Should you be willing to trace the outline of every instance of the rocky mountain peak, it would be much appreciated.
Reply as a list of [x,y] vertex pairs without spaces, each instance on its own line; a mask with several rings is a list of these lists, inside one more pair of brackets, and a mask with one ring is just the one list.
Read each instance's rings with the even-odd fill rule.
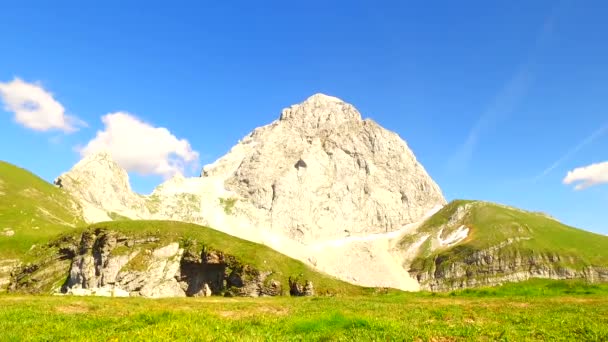
[[128,173],[117,163],[114,160],[110,153],[104,151],[86,156],[80,161],[67,173],[60,177],[64,186],[69,186],[69,179],[76,180],[80,183],[90,183],[98,187],[103,186],[110,186],[115,190],[130,192],[131,190]]
[[260,225],[267,226],[298,241],[308,242],[320,239],[338,238],[353,234],[362,234],[394,231],[404,225],[421,219],[430,209],[445,203],[441,190],[417,161],[413,153],[398,135],[383,128],[370,120],[363,120],[355,107],[337,98],[316,93],[303,102],[284,109],[279,120],[255,130],[215,163],[205,166],[203,176],[225,180],[226,189],[239,195],[242,199],[238,204],[248,217],[255,217]]
[[86,221],[99,222],[122,216],[134,219],[164,219],[202,224],[251,241],[261,242],[336,276],[368,286],[374,285],[411,288],[411,277],[398,265],[387,264],[391,259],[384,247],[350,244],[326,256],[317,253],[327,243],[381,233],[392,234],[407,225],[423,219],[428,212],[446,203],[440,189],[397,133],[386,130],[371,120],[363,120],[355,107],[337,98],[316,93],[304,101],[285,109],[278,120],[254,130],[240,141],[225,155],[213,163],[205,166],[200,177],[185,178],[180,175],[166,181],[146,197],[131,192],[127,174],[106,152],[86,157],[68,172],[60,176],[64,189],[76,197],[83,206]]
[[338,126],[346,122],[356,122],[361,121],[361,115],[353,106],[336,97],[325,95],[320,93],[311,96],[303,102],[292,106],[283,110],[279,120],[303,129],[308,130]]
[[115,211],[117,212],[122,211],[127,208],[140,201],[139,196],[132,192],[127,171],[117,164],[108,152],[100,152],[85,157],[75,165],[72,169],[57,178],[62,187],[76,197],[84,205],[86,221],[97,221],[105,218],[97,209],[103,208],[109,212]]
[[118,165],[114,160],[110,153],[105,151],[96,153],[86,156],[75,165],[71,170],[86,170],[100,172],[116,172],[127,175],[127,172]]

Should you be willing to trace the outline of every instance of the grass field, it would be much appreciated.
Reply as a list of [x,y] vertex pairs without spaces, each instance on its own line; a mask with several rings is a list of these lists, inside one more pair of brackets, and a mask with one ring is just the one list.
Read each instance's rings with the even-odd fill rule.
[[14,236],[7,236],[0,234],[0,259],[20,258],[34,245],[47,242],[59,234],[72,231],[74,227],[82,226],[85,224],[81,217],[80,208],[65,192],[28,171],[0,160],[0,233],[5,229],[9,229],[14,232]]
[[455,341],[464,340],[501,340],[505,341],[550,340],[608,341],[608,285],[588,285],[580,283],[535,280],[493,289],[470,290],[438,295],[427,293],[392,293],[363,296],[297,298],[192,298],[153,300],[138,298],[113,298],[26,296],[0,295],[0,340],[84,340],[97,341],[120,340],[206,340],[221,341],[346,340],[350,341],[385,340]]
[[[78,238],[84,230],[106,229],[132,237],[158,237],[158,246],[175,241],[198,256],[204,249],[221,251],[261,270],[269,270],[286,285],[289,276],[298,275],[314,282],[317,293],[336,295],[301,298],[284,297],[270,298],[180,298],[156,300],[137,298],[107,298],[0,294],[0,341],[53,341],[57,340],[92,341],[182,340],[205,341],[335,341],[392,341],[449,341],[472,340],[493,341],[554,340],[608,341],[608,285],[590,285],[583,282],[535,280],[493,288],[466,290],[448,293],[406,293],[393,290],[363,288],[348,284],[315,271],[301,262],[291,259],[268,248],[203,227],[184,223],[161,221],[122,221],[99,223],[86,228],[80,216],[80,209],[66,193],[25,170],[0,162],[0,219],[2,232],[11,231],[0,236],[0,259],[20,258],[24,263],[49,259],[61,265],[51,278],[42,267],[40,279],[33,273],[28,279],[39,285],[48,279],[49,288],[54,288],[55,280],[64,281],[70,260],[53,260],[59,246],[48,242],[60,236]],[[568,227],[542,215],[491,204],[482,204],[475,207],[448,231],[463,223],[472,230],[469,236],[460,246],[466,249],[448,248],[435,251],[435,256],[426,255],[418,261],[433,260],[442,253],[456,259],[464,257],[455,252],[488,248],[508,238],[523,237],[511,245],[523,253],[558,254],[571,265],[605,265],[608,261],[608,238]],[[449,205],[420,227],[420,234],[431,233],[436,234],[463,202],[459,200]],[[113,253],[128,252],[126,247]]]

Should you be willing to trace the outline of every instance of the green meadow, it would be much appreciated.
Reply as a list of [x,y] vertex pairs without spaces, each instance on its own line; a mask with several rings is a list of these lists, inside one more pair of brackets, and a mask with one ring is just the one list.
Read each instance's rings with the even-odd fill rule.
[[154,300],[139,298],[113,298],[0,295],[0,341],[40,341],[61,340],[84,341],[142,341],[146,340],[213,341],[466,341],[523,341],[527,340],[554,341],[608,341],[608,285],[590,285],[580,282],[534,280],[495,288],[460,291],[442,294],[381,291],[363,296],[351,296],[296,298],[290,297],[268,298],[179,298]]

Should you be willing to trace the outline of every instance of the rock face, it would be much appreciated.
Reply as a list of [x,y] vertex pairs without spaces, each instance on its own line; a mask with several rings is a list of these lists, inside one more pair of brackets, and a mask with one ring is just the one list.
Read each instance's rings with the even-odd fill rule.
[[[34,264],[27,265],[16,271],[11,288],[14,291],[37,293],[48,291],[56,291],[76,295],[119,296],[140,296],[151,298],[222,295],[255,297],[264,296],[278,296],[283,294],[281,283],[271,277],[271,272],[262,272],[246,264],[242,264],[234,257],[218,251],[204,250],[198,254],[196,242],[187,249],[180,247],[179,243],[163,241],[157,237],[151,236],[141,238],[123,235],[116,232],[103,229],[85,231],[78,240],[72,238],[57,242],[59,254],[49,256]],[[57,281],[64,279],[69,274],[66,282],[62,283]]]
[[150,215],[143,198],[132,192],[127,172],[112,160],[110,155],[106,153],[100,153],[85,158],[76,164],[68,173],[64,173],[55,180],[56,185],[61,183],[61,187],[67,190],[77,199],[83,207],[84,218],[89,222],[97,222],[111,220],[111,212],[124,212],[128,209],[134,218],[144,218]]
[[540,253],[529,255],[522,255],[518,250],[508,250],[507,246],[512,241],[508,241],[504,244],[476,252],[461,261],[451,262],[443,262],[439,260],[426,271],[413,271],[412,273],[420,283],[422,289],[433,291],[448,291],[467,288],[501,285],[507,282],[517,282],[533,278],[556,279],[585,279],[591,282],[608,282],[608,268],[588,266],[580,270],[563,266],[561,255]]
[[298,241],[307,242],[356,234],[362,234],[393,231],[417,220],[434,207],[445,203],[439,187],[427,174],[405,142],[396,134],[384,129],[370,119],[364,120],[353,106],[333,97],[317,94],[302,103],[283,110],[279,120],[255,130],[247,136],[224,157],[204,168],[203,176],[225,178],[225,187],[243,199],[240,203],[251,204],[252,208],[243,207],[274,230]]
[[127,238],[119,237],[115,234],[103,232],[99,234],[87,233],[83,234],[78,253],[74,258],[66,286],[70,291],[81,289],[116,288],[150,298],[175,297],[186,296],[178,283],[181,257],[183,252],[177,243],[172,243],[152,249],[131,249],[125,254],[115,253],[116,247],[127,247],[128,244],[155,243],[154,239],[150,241],[131,241]]
[[19,264],[19,260],[11,259],[0,260],[0,293],[5,292],[10,282],[11,273],[15,267]]
[[127,172],[116,163],[108,153],[102,152],[84,158],[69,171],[58,177],[54,182],[59,184],[81,203],[85,220],[91,223],[107,221],[123,217],[134,219],[157,219],[176,220],[202,224],[201,215],[201,197],[198,191],[200,187],[197,179],[187,179],[179,174],[158,187],[149,195],[141,195],[134,193],[131,189]]
[[294,278],[289,278],[290,292],[290,296],[314,296],[315,294],[313,283],[310,281],[306,281],[302,284],[301,280]]
[[[283,110],[278,121],[256,129],[235,146],[228,154],[204,168],[201,179],[187,179],[179,175],[161,185],[149,196],[136,195],[131,191],[127,173],[105,153],[87,157],[58,179],[64,188],[83,203],[86,219],[92,223],[110,219],[114,213],[131,218],[171,219],[206,224],[222,229],[219,225],[249,225],[258,230],[265,229],[303,243],[352,235],[396,231],[404,225],[420,220],[430,209],[446,203],[439,188],[429,176],[407,145],[398,135],[383,128],[371,120],[364,120],[354,107],[334,97],[316,94],[302,103]],[[234,216],[228,219],[217,216]]]

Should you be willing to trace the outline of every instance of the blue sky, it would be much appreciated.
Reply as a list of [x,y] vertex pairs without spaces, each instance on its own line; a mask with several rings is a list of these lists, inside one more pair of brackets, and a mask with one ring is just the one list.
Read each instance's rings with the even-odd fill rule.
[[[186,161],[186,173],[197,174],[199,167],[216,159],[254,128],[277,119],[281,109],[319,92],[339,97],[355,105],[363,115],[402,135],[449,200],[457,198],[484,199],[548,213],[571,225],[608,234],[608,166],[608,118],[608,2],[602,1],[401,1],[389,2],[355,1],[258,2],[242,1],[186,1],[164,2],[106,1],[97,5],[60,1],[9,1],[0,3],[0,92],[4,89],[3,107],[0,111],[0,158],[27,168],[50,181],[80,159],[80,152],[101,147],[111,125],[116,135],[135,124],[132,136],[160,137],[151,144],[143,138],[139,147],[146,159],[130,165],[133,188],[146,193],[171,171],[183,167],[179,157],[166,164],[165,156],[172,151]],[[572,177],[593,184],[581,191],[562,183],[568,172],[581,167]],[[49,113],[56,119],[35,124],[30,121]],[[27,118],[33,102],[35,115]]]

